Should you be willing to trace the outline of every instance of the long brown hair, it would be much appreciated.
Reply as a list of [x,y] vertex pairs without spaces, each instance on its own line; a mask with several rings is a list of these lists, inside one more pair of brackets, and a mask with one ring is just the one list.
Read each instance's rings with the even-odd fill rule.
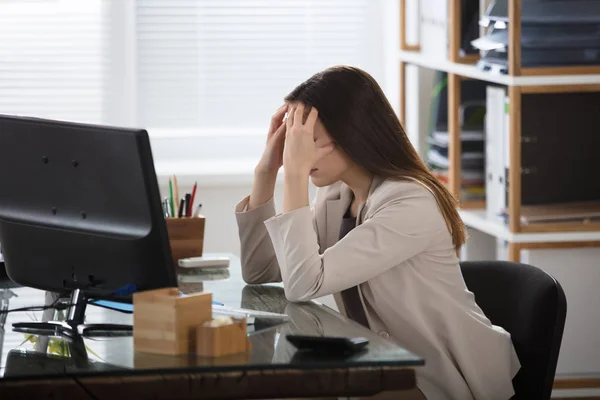
[[450,232],[457,253],[466,240],[465,227],[457,211],[458,203],[454,197],[438,179],[432,175],[412,145],[394,111],[377,82],[367,73],[358,68],[346,66],[335,66],[316,74],[298,86],[284,99],[289,102],[299,101],[318,110],[320,119],[333,139],[349,156],[352,160],[370,172],[383,178],[406,179],[415,179],[429,188],[433,193]]

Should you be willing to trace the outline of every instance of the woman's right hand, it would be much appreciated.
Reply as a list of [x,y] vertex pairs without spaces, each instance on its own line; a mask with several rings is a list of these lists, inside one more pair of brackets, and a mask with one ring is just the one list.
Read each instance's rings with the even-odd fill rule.
[[288,104],[286,103],[276,110],[276,111],[272,117],[268,133],[266,146],[262,156],[256,168],[256,172],[263,174],[276,175],[283,164],[283,152],[286,133],[286,125],[284,121],[285,114],[288,109]]

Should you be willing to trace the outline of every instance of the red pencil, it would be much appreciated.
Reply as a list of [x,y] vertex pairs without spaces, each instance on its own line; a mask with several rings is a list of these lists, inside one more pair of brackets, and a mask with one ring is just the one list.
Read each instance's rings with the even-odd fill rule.
[[191,217],[192,215],[194,201],[197,188],[197,182],[195,182],[195,183],[192,190],[191,199],[189,203],[187,213],[188,217]]

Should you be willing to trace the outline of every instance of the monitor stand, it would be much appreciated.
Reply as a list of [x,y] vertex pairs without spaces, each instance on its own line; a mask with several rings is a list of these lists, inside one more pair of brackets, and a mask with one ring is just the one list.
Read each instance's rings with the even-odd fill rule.
[[70,298],[68,315],[66,321],[26,322],[14,323],[12,326],[14,331],[32,334],[75,337],[80,335],[86,337],[102,337],[131,336],[133,330],[131,325],[111,324],[84,324],[87,299],[79,289],[74,289]]

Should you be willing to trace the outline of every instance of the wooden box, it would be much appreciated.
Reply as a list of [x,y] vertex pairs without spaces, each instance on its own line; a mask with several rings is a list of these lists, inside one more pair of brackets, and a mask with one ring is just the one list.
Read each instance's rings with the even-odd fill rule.
[[250,343],[246,334],[246,318],[234,319],[233,323],[220,326],[212,326],[210,321],[203,324],[196,329],[196,352],[199,356],[210,357],[218,357],[236,354],[245,353],[250,350]]
[[133,299],[134,304],[133,327],[134,347],[135,351],[174,355],[178,354],[193,353],[195,349],[196,328],[212,320],[212,294],[208,292],[182,296],[176,287],[135,293]]
[[174,263],[177,266],[179,259],[193,257],[200,257],[203,253],[203,242],[205,227],[205,217],[178,218],[167,218],[166,221],[170,244]]

